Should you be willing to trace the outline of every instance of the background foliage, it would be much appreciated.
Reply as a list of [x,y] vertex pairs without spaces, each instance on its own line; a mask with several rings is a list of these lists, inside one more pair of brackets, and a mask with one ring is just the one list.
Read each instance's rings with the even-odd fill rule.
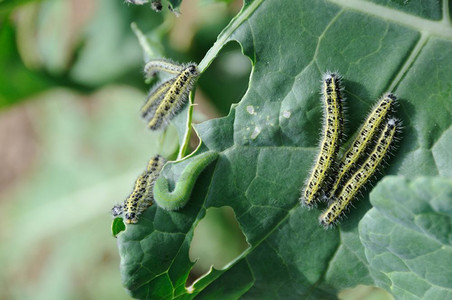
[[[120,281],[118,249],[110,229],[111,221],[110,208],[127,196],[137,175],[153,154],[160,153],[170,157],[177,149],[177,134],[174,127],[163,137],[147,130],[138,113],[149,87],[144,83],[142,74],[143,52],[130,24],[134,22],[172,58],[181,61],[199,61],[215,40],[220,31],[240,8],[240,3],[205,3],[193,1],[181,8],[183,12],[179,18],[165,8],[161,15],[153,12],[149,6],[137,7],[118,1],[105,0],[93,1],[74,0],[14,1],[0,1],[0,221],[0,260],[2,268],[0,275],[0,299],[129,299]],[[232,70],[222,62],[229,60],[235,62],[246,61],[236,47],[225,51],[209,71],[230,75],[224,77],[222,82],[228,86],[236,81],[240,83],[229,90],[230,100],[237,100],[246,89],[249,67],[239,72]],[[213,80],[205,78],[198,86],[197,101],[204,103],[194,118],[199,120],[226,114],[231,104],[212,102],[202,86],[210,86]],[[218,213],[221,222],[228,224],[229,218],[223,213]]]

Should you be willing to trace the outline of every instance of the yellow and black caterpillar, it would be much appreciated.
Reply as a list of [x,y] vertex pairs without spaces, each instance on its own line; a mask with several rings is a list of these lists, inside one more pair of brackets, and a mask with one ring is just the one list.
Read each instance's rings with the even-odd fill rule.
[[397,133],[401,127],[401,122],[392,116],[396,102],[396,97],[391,93],[387,93],[380,99],[364,122],[357,135],[352,142],[350,147],[345,153],[341,159],[336,160],[342,136],[342,130],[344,122],[343,113],[340,74],[327,72],[323,77],[324,122],[319,152],[312,170],[307,180],[300,199],[303,206],[312,207],[322,199],[328,200],[328,207],[321,215],[319,219],[320,224],[326,227],[336,224],[345,213],[360,190],[370,179],[394,145]]
[[303,205],[309,207],[313,207],[320,198],[323,187],[327,184],[327,180],[330,173],[339,150],[340,141],[342,137],[343,119],[343,103],[341,81],[339,74],[327,72],[324,76],[322,81],[323,85],[322,90],[322,96],[324,111],[322,138],[320,144],[320,148],[314,165],[303,190],[300,200]]
[[153,192],[153,188],[155,181],[158,177],[166,161],[162,156],[156,155],[150,160],[146,169],[136,180],[134,188],[132,192],[124,202],[122,205],[115,205],[112,209],[112,214],[114,217],[122,215],[127,224],[132,224],[137,223],[139,215],[147,208],[152,205],[154,201]]
[[150,92],[145,103],[141,109],[142,117],[148,122],[148,127],[152,130],[164,129],[169,122],[180,110],[186,102],[190,93],[199,74],[196,64],[192,63],[180,65],[167,60],[158,59],[149,61],[146,65],[144,69],[146,76],[150,77],[159,72],[163,72],[172,76],[168,79],[158,84]]

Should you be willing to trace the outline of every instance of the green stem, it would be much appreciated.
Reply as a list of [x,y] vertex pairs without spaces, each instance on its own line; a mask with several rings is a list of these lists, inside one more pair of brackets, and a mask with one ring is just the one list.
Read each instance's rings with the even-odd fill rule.
[[[233,18],[229,25],[220,33],[217,40],[214,44],[209,50],[203,59],[200,63],[198,67],[200,73],[203,73],[204,71],[216,57],[221,49],[228,41],[231,36],[238,27],[249,18],[252,13],[257,9],[264,0],[256,0],[248,6],[242,8],[242,9],[235,18]],[[194,96],[193,98],[193,91],[190,95],[189,104],[189,108],[187,112],[187,129],[184,136],[180,149],[178,156],[178,160],[182,159],[186,154],[189,145],[192,129],[192,122],[193,104]]]
[[187,123],[186,128],[187,128],[185,133],[184,138],[180,147],[178,155],[177,160],[180,160],[185,157],[187,150],[189,146],[192,129],[192,125],[193,103],[193,93],[191,93],[189,99],[189,107],[187,113]]

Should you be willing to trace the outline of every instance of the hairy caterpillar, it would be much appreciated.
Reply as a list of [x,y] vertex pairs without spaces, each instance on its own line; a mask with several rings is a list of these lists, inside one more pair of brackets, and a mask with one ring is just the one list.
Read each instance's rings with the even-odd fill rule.
[[174,75],[177,75],[184,71],[187,67],[191,65],[192,64],[182,65],[178,64],[167,59],[154,59],[147,62],[144,68],[144,72],[147,78],[155,76],[158,72],[163,72]]
[[159,0],[152,0],[151,3],[151,7],[154,11],[159,12],[161,11],[163,7],[161,1]]
[[137,223],[139,214],[140,214],[148,207],[152,205],[154,200],[153,193],[153,187],[156,180],[159,176],[161,170],[166,161],[162,156],[156,155],[149,161],[146,169],[137,179],[134,186],[134,189],[127,199],[125,200],[123,205],[115,205],[112,209],[112,215],[115,216],[124,215],[125,222],[128,224],[132,224]]
[[333,166],[335,160],[339,149],[339,145],[342,135],[343,122],[342,91],[340,75],[328,72],[323,77],[323,83],[322,94],[324,110],[324,120],[322,136],[320,146],[320,150],[317,156],[315,164],[306,183],[300,199],[301,203],[306,206],[310,207],[314,206],[320,195],[321,190],[325,185],[330,171]]
[[387,121],[384,128],[380,134],[377,142],[372,152],[361,166],[351,177],[345,184],[339,193],[339,194],[324,212],[319,216],[319,223],[325,227],[328,227],[335,224],[345,212],[360,189],[362,187],[366,184],[369,178],[373,175],[393,144],[395,137],[395,135],[400,126],[397,120],[392,118]]
[[[151,7],[154,11],[159,12],[162,10],[162,5],[161,0],[151,0]],[[142,5],[150,1],[148,0],[124,0],[128,3],[134,4],[137,5]]]
[[362,157],[366,150],[380,130],[380,125],[382,125],[387,118],[388,113],[392,111],[396,98],[392,93],[386,93],[374,107],[362,126],[359,131],[358,134],[352,143],[350,147],[343,156],[338,166],[337,171],[335,174],[335,179],[328,193],[328,198],[333,198],[345,176],[356,164],[358,160]]
[[175,80],[174,78],[166,81],[158,85],[150,92],[148,97],[145,103],[141,109],[142,117],[146,119],[149,115],[152,119],[152,117],[155,113],[155,111],[158,106],[174,82]]
[[125,0],[125,2],[137,5],[143,5],[143,4],[148,2],[148,0]]
[[[178,76],[174,78],[174,81],[156,106],[150,105],[147,111],[142,111],[143,116],[148,123],[148,127],[152,130],[156,130],[163,129],[171,119],[175,116],[182,106],[185,103],[197,77],[199,75],[196,64],[189,64]],[[158,96],[154,97],[152,93],[149,98],[157,98]],[[156,91],[161,90],[157,88]]]

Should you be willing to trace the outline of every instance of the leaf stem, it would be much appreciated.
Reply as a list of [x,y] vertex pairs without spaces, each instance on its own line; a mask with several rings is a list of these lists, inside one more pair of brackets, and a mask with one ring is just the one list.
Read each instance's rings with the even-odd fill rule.
[[185,157],[189,144],[192,130],[192,116],[193,112],[194,100],[193,92],[191,92],[189,98],[189,106],[187,112],[186,130],[181,146],[180,144],[179,152],[176,160],[180,160]]
[[[219,35],[216,41],[199,64],[198,69],[201,74],[210,64],[215,58],[224,45],[228,42],[230,37],[239,26],[248,19],[251,14],[257,9],[264,0],[256,0],[246,7],[246,3],[241,11],[233,18],[229,24]],[[187,111],[187,122],[186,131],[181,145],[177,159],[179,160],[184,157],[188,148],[189,143],[192,130],[192,116],[194,103],[194,97],[192,92],[189,98],[189,107]]]

